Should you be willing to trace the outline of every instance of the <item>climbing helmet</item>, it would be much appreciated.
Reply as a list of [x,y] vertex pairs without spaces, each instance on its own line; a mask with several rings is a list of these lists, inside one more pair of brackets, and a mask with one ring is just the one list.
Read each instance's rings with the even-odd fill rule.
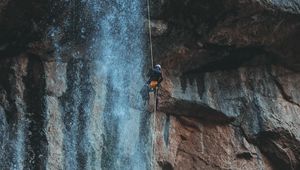
[[159,68],[161,71],[161,65],[160,64],[156,64],[155,67],[155,68]]

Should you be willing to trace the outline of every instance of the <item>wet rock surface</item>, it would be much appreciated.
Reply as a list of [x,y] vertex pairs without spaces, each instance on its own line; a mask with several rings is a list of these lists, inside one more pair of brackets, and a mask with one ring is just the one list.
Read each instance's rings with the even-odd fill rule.
[[300,1],[296,0],[256,0],[260,3],[265,6],[275,10],[279,10],[278,9],[290,12],[299,14],[300,10],[299,4],[300,6]]
[[[88,169],[100,167],[103,135],[102,119],[100,115],[102,101],[100,101],[99,82],[94,73],[94,65],[92,58],[88,59],[87,49],[83,49],[87,38],[86,33],[80,30],[81,23],[80,18],[85,16],[87,22],[87,7],[78,1],[73,5],[69,2],[40,1],[36,0],[28,2],[18,0],[14,1],[9,0],[0,2],[0,112],[1,122],[0,127],[1,143],[0,169]],[[70,13],[75,12],[74,7],[83,7],[83,11],[78,11],[70,21]],[[89,31],[88,24],[85,31]],[[74,22],[78,27],[73,27]],[[76,37],[70,34],[76,34]]]
[[[150,133],[154,132],[154,160],[156,169],[293,169],[300,169],[300,47],[300,31],[299,0],[210,0],[197,0],[159,1],[151,1],[151,7],[155,62],[162,64],[165,79],[159,92],[158,111],[156,115],[142,114],[140,124],[150,126],[148,120],[154,117],[156,122],[151,124],[152,129],[139,129],[142,148],[151,145]],[[104,109],[106,88],[100,78],[95,75],[95,61],[87,51],[92,39],[92,32],[99,29],[92,21],[96,16],[86,10],[87,6],[83,1],[45,1],[1,0],[0,5],[0,144],[2,153],[0,157],[0,169],[93,169],[110,163],[106,153],[116,149],[108,145],[114,142],[104,139],[116,134],[110,134],[110,125],[104,122],[100,113]],[[107,2],[102,4],[108,8]]]

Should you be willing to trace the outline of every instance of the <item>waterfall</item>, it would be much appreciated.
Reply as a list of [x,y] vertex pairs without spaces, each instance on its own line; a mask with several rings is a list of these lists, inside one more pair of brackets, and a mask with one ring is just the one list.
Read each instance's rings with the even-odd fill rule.
[[65,0],[61,1],[51,1],[51,15],[46,19],[51,21],[45,32],[42,42],[46,42],[47,49],[38,49],[37,54],[25,53],[0,67],[0,71],[7,73],[7,76],[0,76],[0,83],[5,82],[5,88],[0,87],[0,127],[2,155],[0,155],[0,169],[59,169],[74,170],[78,169],[97,170],[146,170],[151,169],[151,152],[152,144],[150,128],[151,115],[145,111],[144,104],[139,93],[145,82],[143,74],[149,60],[147,53],[147,31],[145,27],[145,3],[138,0]]
[[117,169],[140,170],[149,168],[149,159],[147,156],[151,145],[147,145],[147,139],[139,139],[148,136],[140,133],[147,133],[140,129],[146,128],[147,124],[142,123],[146,113],[142,112],[143,103],[139,95],[139,89],[143,86],[144,80],[142,75],[145,62],[145,39],[144,20],[141,8],[141,1],[137,0],[113,0],[100,3],[100,9],[105,9],[104,14],[100,19],[98,23],[100,29],[95,46],[99,48],[98,55],[98,67],[97,74],[106,86],[106,96],[103,116],[105,132],[104,145],[104,149],[102,157],[102,169]]
[[[142,170],[151,169],[151,155],[150,114],[144,111],[144,105],[139,92],[145,82],[143,75],[143,71],[147,63],[146,46],[145,13],[142,8],[145,4],[138,0],[91,0],[86,2],[89,11],[83,13],[89,13],[92,17],[92,24],[95,28],[91,38],[92,45],[88,47],[88,60],[79,51],[75,51],[73,55],[72,62],[69,62],[68,77],[68,88],[66,95],[63,99],[64,116],[63,120],[65,125],[64,134],[64,165],[66,169],[78,169],[129,170]],[[80,24],[75,26],[80,33],[85,34],[90,25]],[[74,13],[80,17],[73,23],[85,23],[85,17],[81,17],[76,9]],[[79,8],[77,3],[73,3],[75,9]],[[76,37],[85,38],[82,34]]]

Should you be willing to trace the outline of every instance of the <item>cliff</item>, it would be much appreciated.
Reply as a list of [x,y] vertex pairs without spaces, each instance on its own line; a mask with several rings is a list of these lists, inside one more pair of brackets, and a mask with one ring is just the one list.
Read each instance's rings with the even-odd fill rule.
[[[29,2],[21,0],[1,0],[0,5],[0,144],[2,150],[0,157],[0,169],[117,169],[121,167],[128,169],[202,169],[263,169],[267,170],[288,169],[300,169],[300,48],[300,2],[296,0],[203,0],[151,1],[151,26],[153,37],[154,62],[162,64],[164,80],[158,94],[158,109],[155,115],[142,112],[138,95],[138,89],[142,88],[143,81],[140,75],[149,65],[149,59],[141,58],[144,62],[129,54],[134,52],[142,56],[140,51],[134,51],[137,46],[146,51],[148,44],[144,47],[137,39],[147,39],[136,36],[138,33],[135,28],[142,25],[126,18],[128,13],[139,21],[132,11],[137,11],[134,7],[124,10],[127,6],[118,1],[51,1],[33,0]],[[122,43],[111,43],[112,48],[109,52],[124,57],[103,59],[105,43],[110,41],[108,35]],[[120,10],[122,19],[117,19],[104,23],[108,15]],[[108,34],[104,30],[112,21],[120,26]],[[136,83],[124,84],[128,76],[132,79],[139,78]],[[141,12],[146,23],[146,7],[144,2]],[[127,115],[119,114],[125,109],[131,112]],[[133,71],[140,72],[137,77],[131,77]],[[113,52],[119,48],[123,49],[118,54]],[[141,63],[138,68],[131,67],[137,63]],[[128,6],[133,1],[124,1]],[[121,30],[122,25],[130,29]],[[121,88],[115,85],[119,80]],[[111,68],[107,68],[106,63],[110,63]],[[121,79],[114,80],[115,75]],[[129,92],[123,96],[122,91]],[[126,69],[119,69],[125,65]]]
[[241,0],[219,1],[192,1],[166,1],[155,4],[155,19],[152,24],[155,35],[154,42],[155,56],[159,56],[156,61],[162,64],[164,68],[165,78],[160,94],[159,111],[157,118],[156,134],[157,142],[156,153],[159,166],[168,169],[300,169],[300,148],[299,85],[300,79],[299,66],[300,62],[299,57],[300,30],[299,9],[299,1],[245,1]]

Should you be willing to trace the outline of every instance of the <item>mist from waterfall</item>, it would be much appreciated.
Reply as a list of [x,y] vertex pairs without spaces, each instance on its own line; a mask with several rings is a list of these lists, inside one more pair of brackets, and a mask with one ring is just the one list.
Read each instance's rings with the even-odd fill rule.
[[0,127],[2,155],[0,155],[0,169],[59,169],[74,170],[78,169],[97,170],[146,170],[151,169],[152,141],[150,127],[151,114],[147,113],[139,92],[145,82],[143,74],[149,60],[147,53],[147,31],[145,27],[146,3],[139,0],[62,0],[49,3],[51,10],[47,19],[51,21],[41,42],[45,42],[47,49],[39,49],[36,55],[27,53],[19,57],[13,58],[7,65],[3,64],[0,70],[8,73],[8,77],[0,77],[3,80],[7,81],[9,86],[1,92],[5,107],[0,106]]
[[141,137],[142,133],[141,128],[147,128],[142,126],[147,126],[140,123],[143,118],[144,114],[141,110],[143,103],[139,95],[139,89],[143,86],[144,80],[142,75],[145,62],[145,35],[144,20],[141,7],[142,7],[141,1],[137,0],[113,0],[111,1],[102,1],[98,9],[104,10],[104,15],[100,17],[98,24],[100,30],[94,45],[99,49],[98,54],[97,71],[98,77],[105,85],[105,103],[103,115],[106,135],[104,138],[104,150],[102,154],[102,169],[117,169],[140,170],[149,168],[149,159],[147,160],[148,147],[141,145]]

